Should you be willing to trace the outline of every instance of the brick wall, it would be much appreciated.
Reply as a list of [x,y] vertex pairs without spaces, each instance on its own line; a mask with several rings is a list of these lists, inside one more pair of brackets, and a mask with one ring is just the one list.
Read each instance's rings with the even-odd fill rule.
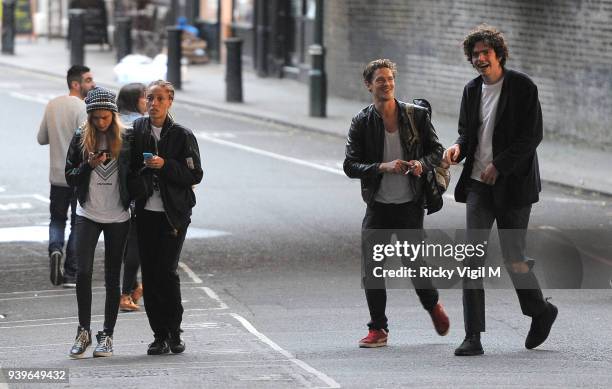
[[464,57],[461,43],[466,33],[476,25],[485,22],[497,27],[505,34],[511,55],[505,66],[528,73],[538,86],[544,115],[545,130],[548,138],[559,138],[612,149],[612,8],[612,0],[551,0],[547,1],[505,0],[428,1],[424,0],[334,0],[325,2],[325,44],[327,48],[326,68],[331,92],[344,97],[358,97],[366,103],[370,98],[361,81],[361,69],[370,59],[389,58],[398,63],[397,94],[400,99],[424,97],[431,101],[436,111],[457,115],[463,86],[476,74]]

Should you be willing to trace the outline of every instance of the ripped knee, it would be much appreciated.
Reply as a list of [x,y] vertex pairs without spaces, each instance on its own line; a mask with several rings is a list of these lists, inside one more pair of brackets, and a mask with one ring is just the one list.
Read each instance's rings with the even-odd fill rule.
[[527,262],[513,262],[508,265],[509,270],[513,273],[527,273],[531,270]]

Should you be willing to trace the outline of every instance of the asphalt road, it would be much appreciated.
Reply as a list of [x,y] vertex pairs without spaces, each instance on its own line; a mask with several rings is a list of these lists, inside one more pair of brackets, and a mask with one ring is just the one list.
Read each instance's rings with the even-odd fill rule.
[[[483,335],[484,357],[458,358],[451,354],[463,338],[461,296],[458,290],[441,290],[441,298],[451,318],[451,333],[443,338],[436,336],[427,314],[421,308],[412,290],[391,290],[389,296],[390,339],[388,348],[367,350],[357,348],[357,340],[366,335],[367,308],[359,280],[359,232],[365,207],[359,195],[359,182],[346,179],[341,170],[344,150],[342,138],[296,130],[183,105],[174,107],[175,118],[197,134],[205,173],[203,183],[196,188],[197,203],[181,261],[187,352],[181,355],[146,357],[146,346],[152,337],[144,313],[121,313],[115,331],[115,355],[111,358],[70,360],[67,355],[77,327],[75,291],[52,287],[49,282],[45,239],[48,216],[48,148],[36,144],[36,134],[46,100],[65,91],[65,81],[1,67],[0,95],[3,117],[0,126],[0,328],[0,367],[69,369],[70,384],[51,384],[47,387],[234,387],[238,388],[349,387],[464,387],[612,387],[612,293],[604,288],[612,273],[612,263],[598,252],[609,246],[612,209],[610,198],[545,184],[541,201],[533,208],[531,226],[548,231],[598,231],[582,260],[592,262],[601,287],[597,290],[545,290],[561,311],[548,342],[533,352],[522,347],[530,321],[521,315],[513,290],[487,291],[488,332]],[[447,198],[444,210],[425,219],[430,228],[462,228],[464,221],[464,207]],[[104,290],[99,246],[94,274],[94,300],[92,330],[97,331],[102,324]]]

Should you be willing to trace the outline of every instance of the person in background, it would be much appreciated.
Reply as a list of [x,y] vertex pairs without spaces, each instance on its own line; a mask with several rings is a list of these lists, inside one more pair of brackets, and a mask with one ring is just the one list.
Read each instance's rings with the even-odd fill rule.
[[[76,284],[77,263],[74,253],[74,225],[76,218],[76,196],[73,188],[69,187],[64,176],[64,170],[67,150],[75,129],[84,123],[87,118],[86,108],[83,100],[91,89],[95,87],[92,73],[88,67],[76,65],[68,69],[66,79],[69,91],[68,95],[59,96],[51,100],[46,106],[44,116],[41,122],[37,138],[39,145],[50,145],[50,215],[48,252],[50,260],[50,278],[52,285],[62,285],[67,288],[74,288]],[[64,245],[67,214],[69,208],[71,208],[70,232],[64,258]],[[62,272],[62,259],[64,259],[64,264]]]
[[[137,228],[135,216],[134,201],[130,203],[131,214],[131,220],[127,243],[123,261],[124,266],[122,286],[122,293],[120,299],[119,309],[124,312],[139,311],[140,309],[138,303],[143,294],[143,290],[142,283],[137,282],[137,275],[140,265],[140,258],[138,249],[137,232]],[[146,85],[139,83],[133,83],[125,85],[121,88],[117,97],[117,104],[122,124],[127,128],[131,128],[133,121],[143,116],[146,112]]]
[[83,358],[86,350],[91,343],[91,330],[92,276],[95,250],[101,232],[104,232],[104,277],[106,293],[103,330],[97,333],[97,345],[93,353],[93,357],[107,357],[113,355],[113,333],[117,318],[120,294],[120,277],[121,265],[129,228],[130,218],[129,209],[130,199],[127,182],[130,168],[129,142],[125,139],[113,93],[103,88],[95,88],[90,91],[85,100],[88,118],[84,126],[75,132],[67,154],[65,172],[66,180],[70,186],[76,189],[78,201],[77,209],[76,232],[77,236],[76,253],[78,263],[77,282],[76,286],[79,324],[76,338],[69,354],[71,358]]

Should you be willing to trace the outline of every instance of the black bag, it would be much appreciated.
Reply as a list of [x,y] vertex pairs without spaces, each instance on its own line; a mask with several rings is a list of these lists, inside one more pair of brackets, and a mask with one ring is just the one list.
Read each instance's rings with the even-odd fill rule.
[[143,200],[147,199],[152,195],[154,190],[153,187],[151,174],[146,174],[142,168],[140,171],[133,174],[128,178],[128,191],[130,195],[130,200]]
[[[450,175],[449,166],[441,160],[441,164],[426,173],[424,183],[425,206],[427,210],[428,215],[439,211],[443,205],[443,194],[447,189],[450,182]],[[413,99],[414,104],[406,104],[406,112],[410,122],[411,126],[414,130],[413,136],[417,139],[419,138],[418,132],[414,118],[414,106],[415,105],[425,108],[428,112],[431,119],[432,109],[430,103],[424,99]]]

